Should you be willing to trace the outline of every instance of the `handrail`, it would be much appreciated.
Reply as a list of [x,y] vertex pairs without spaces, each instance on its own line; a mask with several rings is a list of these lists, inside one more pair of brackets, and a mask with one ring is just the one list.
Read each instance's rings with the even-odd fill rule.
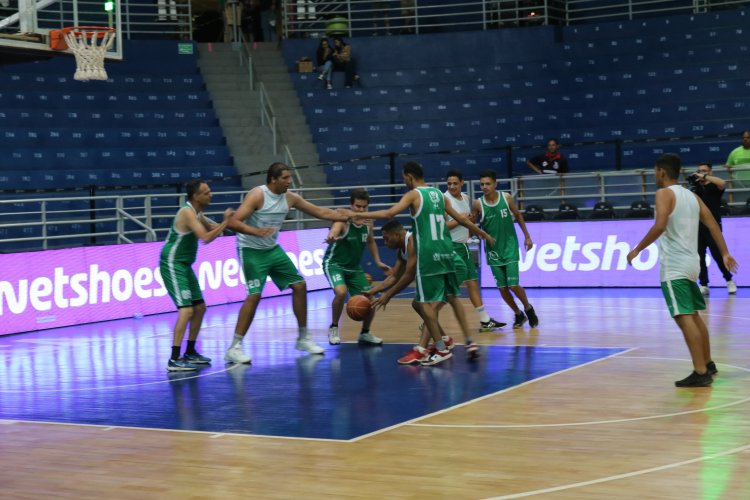
[[298,170],[297,171],[297,166],[290,149],[287,144],[283,144],[284,159],[284,163],[291,168],[295,178],[296,188],[303,188],[303,182]]
[[[117,208],[116,212],[137,225],[143,228],[147,233],[146,242],[154,242],[158,240],[157,235],[153,228],[148,226],[135,217],[131,215],[122,208]],[[119,234],[118,233],[118,237],[123,239],[128,242],[132,242],[124,236],[124,232]]]
[[263,126],[268,125],[271,130],[272,135],[273,155],[278,154],[277,137],[277,128],[276,115],[264,84],[260,81],[259,88],[260,101],[261,123]]

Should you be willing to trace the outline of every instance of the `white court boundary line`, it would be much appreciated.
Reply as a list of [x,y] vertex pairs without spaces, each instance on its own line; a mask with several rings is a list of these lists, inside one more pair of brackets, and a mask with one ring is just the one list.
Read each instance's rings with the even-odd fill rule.
[[[470,424],[444,424],[410,423],[407,425],[418,427],[445,428],[480,429],[512,429],[569,427],[631,422],[666,418],[718,410],[726,408],[741,405],[750,402],[750,396],[743,399],[711,407],[685,411],[646,416],[618,419],[564,423],[536,424],[478,424],[474,425]],[[619,356],[623,358],[634,359],[663,360],[684,362],[689,360],[674,358],[653,357],[639,356]],[[750,372],[750,369],[733,365],[722,363],[721,367],[730,367],[741,371]]]
[[720,452],[700,457],[664,465],[600,478],[581,482],[573,483],[542,489],[501,496],[487,498],[486,500],[503,500],[519,498],[556,492],[588,486],[642,475],[680,467],[726,456],[743,452],[750,449],[750,444],[748,444]]

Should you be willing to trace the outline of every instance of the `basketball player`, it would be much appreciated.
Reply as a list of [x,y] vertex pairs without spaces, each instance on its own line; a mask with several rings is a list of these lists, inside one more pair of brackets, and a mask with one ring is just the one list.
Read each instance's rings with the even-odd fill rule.
[[[524,288],[519,285],[519,244],[514,225],[514,217],[525,236],[525,247],[528,251],[534,246],[525,224],[525,221],[515,205],[510,194],[497,191],[496,173],[492,170],[485,170],[480,175],[480,186],[484,195],[475,201],[473,207],[474,219],[496,240],[491,244],[485,244],[485,255],[502,297],[515,314],[513,328],[521,328],[527,320],[532,328],[538,327],[539,321],[534,309],[528,301]],[[511,290],[522,303],[524,311],[520,310],[513,297]]]
[[[326,240],[329,244],[323,259],[323,269],[335,295],[332,304],[332,322],[329,328],[329,344],[334,345],[341,343],[338,324],[347,294],[352,296],[360,295],[371,287],[360,262],[366,245],[378,267],[385,272],[390,272],[390,267],[382,262],[372,232],[371,224],[357,224],[353,222],[339,222],[333,224]],[[359,188],[350,192],[350,209],[355,213],[367,212],[369,204],[369,195],[366,189]],[[374,316],[374,308],[369,315],[363,320],[362,329],[357,340],[361,344],[380,345],[383,341],[369,332]]]
[[287,165],[277,162],[271,165],[267,173],[266,184],[251,189],[234,215],[228,222],[228,227],[237,232],[238,253],[246,282],[247,296],[239,312],[233,339],[224,360],[235,363],[250,363],[252,357],[242,352],[242,341],[252,322],[261,298],[261,292],[269,275],[280,291],[291,287],[293,309],[298,325],[297,349],[313,354],[323,354],[324,350],[313,341],[307,329],[307,313],[306,284],[289,257],[277,242],[278,232],[291,209],[295,208],[316,218],[334,221],[347,221],[352,212],[346,210],[336,211],[314,205],[288,189],[292,181],[291,171]]
[[[465,275],[461,277],[461,281],[466,283],[470,300],[480,318],[479,332],[490,332],[507,325],[491,318],[486,312],[481,295],[475,263],[468,245],[469,231],[452,218],[448,218],[447,224],[453,243],[453,249],[464,264],[466,270]],[[444,194],[449,199],[452,206],[456,211],[471,218],[471,202],[468,196],[462,192],[464,184],[462,173],[457,170],[451,170],[446,174],[447,190]]]
[[655,165],[655,180],[658,189],[655,196],[655,222],[644,237],[627,256],[628,263],[632,265],[632,261],[644,249],[659,238],[660,274],[661,287],[670,313],[682,332],[693,362],[693,372],[686,378],[675,382],[676,387],[706,387],[712,384],[712,376],[719,371],[711,358],[709,332],[698,311],[705,310],[705,300],[696,282],[700,269],[697,249],[699,222],[707,227],[722,257],[725,267],[734,273],[738,266],[734,258],[730,255],[721,231],[710,211],[697,195],[679,185],[678,179],[682,166],[680,157],[675,154],[664,154],[657,159]]
[[[203,210],[210,205],[212,194],[207,183],[200,180],[192,180],[186,184],[187,201],[177,212],[160,255],[159,267],[162,279],[170,297],[178,309],[178,317],[174,327],[172,353],[167,365],[167,371],[187,371],[196,370],[200,364],[208,364],[212,360],[197,352],[195,348],[196,340],[199,334],[206,307],[197,278],[191,266],[196,260],[199,239],[208,244],[222,234],[232,213],[231,209],[225,210],[223,223],[216,224],[203,215]],[[180,348],[188,323],[190,324],[187,346],[184,357],[180,357]]]
[[[373,300],[372,305],[373,309],[386,306],[390,299],[411,283],[416,276],[417,256],[412,232],[407,232],[401,224],[394,218],[382,225],[382,234],[384,242],[388,248],[397,250],[397,260],[392,273],[384,280],[364,293],[369,297],[373,297],[376,293],[385,292],[378,298]],[[421,333],[418,345],[398,360],[398,364],[405,364],[420,363],[427,360],[437,349],[434,345],[431,351],[427,349],[432,337],[428,329],[424,329],[424,322],[420,328]],[[447,350],[451,351],[454,346],[453,339],[445,334],[440,324],[440,334]],[[415,298],[412,302],[412,306],[420,317],[424,320],[421,308]],[[456,275],[464,271],[460,267],[464,262],[456,255],[454,259],[457,265]],[[441,300],[440,305],[444,304]]]
[[[467,355],[472,359],[479,355],[478,346],[472,341],[464,311],[458,297],[460,291],[458,279],[455,273],[454,255],[451,238],[446,223],[445,214],[449,215],[463,225],[483,238],[492,238],[474,224],[465,216],[455,211],[443,193],[436,188],[428,186],[425,181],[422,167],[418,162],[410,161],[403,166],[404,182],[409,190],[398,203],[389,209],[359,214],[366,219],[391,218],[409,208],[413,222],[413,236],[417,259],[416,274],[416,301],[426,325],[435,343],[436,352],[420,362],[425,365],[435,365],[453,356],[441,336],[437,315],[438,304],[445,300],[449,302],[465,336]],[[378,304],[383,308],[387,302],[382,300]],[[403,284],[400,279],[398,286],[404,287],[409,283]]]

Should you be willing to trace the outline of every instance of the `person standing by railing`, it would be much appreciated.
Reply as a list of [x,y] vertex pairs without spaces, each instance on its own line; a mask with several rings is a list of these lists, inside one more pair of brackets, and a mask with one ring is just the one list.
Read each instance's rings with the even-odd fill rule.
[[532,158],[526,161],[527,166],[539,174],[562,174],[569,173],[569,168],[567,159],[559,150],[558,140],[552,138],[547,141],[547,151]]

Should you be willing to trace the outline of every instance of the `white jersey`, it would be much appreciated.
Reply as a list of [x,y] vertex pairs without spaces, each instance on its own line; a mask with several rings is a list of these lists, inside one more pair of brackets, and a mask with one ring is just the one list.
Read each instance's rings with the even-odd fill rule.
[[404,243],[402,248],[399,251],[399,255],[404,262],[408,262],[408,246],[409,240],[412,235],[412,231],[407,231],[405,235]]
[[696,197],[692,192],[678,185],[673,185],[668,187],[675,194],[675,206],[668,219],[666,230],[659,239],[660,271],[660,282],[669,281],[679,279],[697,280],[699,274],[698,235],[700,206]]
[[[471,204],[468,195],[462,192],[460,199],[454,198],[447,190],[444,194],[449,199],[453,209],[462,214],[468,216],[471,212]],[[466,243],[469,238],[469,230],[463,226],[459,225],[449,231],[453,242],[462,243]],[[446,216],[448,221],[453,220],[450,216]]]
[[281,227],[287,216],[289,211],[288,204],[286,198],[286,193],[276,194],[269,190],[267,186],[263,185],[260,188],[263,194],[263,206],[259,209],[254,211],[252,215],[244,221],[248,225],[257,228],[273,227],[277,229],[272,235],[264,238],[240,233],[237,233],[237,243],[239,247],[258,249],[266,249],[274,247]]

